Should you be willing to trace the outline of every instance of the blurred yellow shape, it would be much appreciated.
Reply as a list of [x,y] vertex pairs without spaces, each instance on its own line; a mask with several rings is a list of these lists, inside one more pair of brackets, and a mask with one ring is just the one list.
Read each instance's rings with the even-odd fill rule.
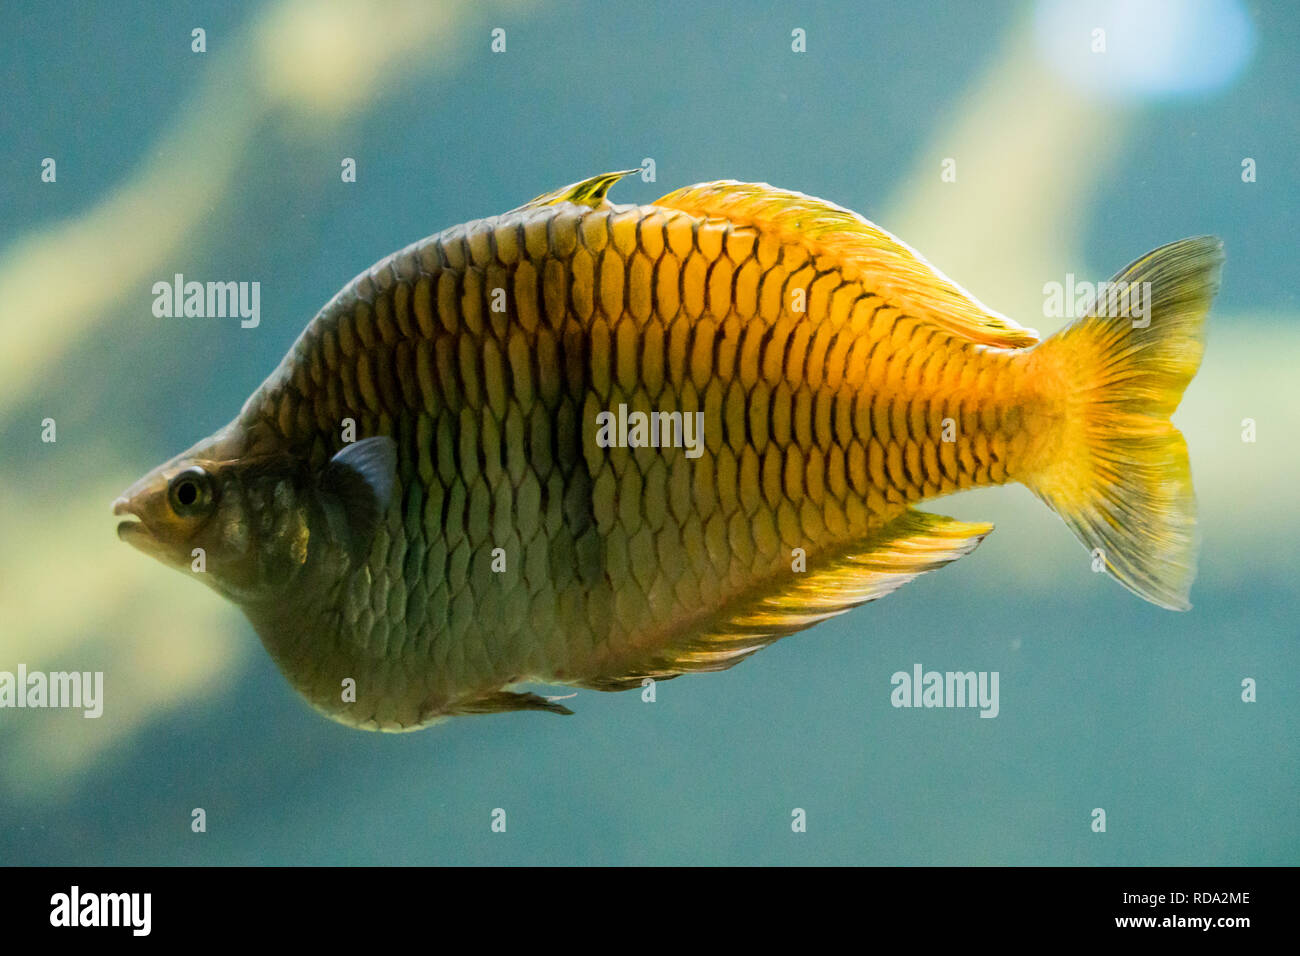
[[[487,31],[475,37],[487,13],[520,6],[516,3],[430,2],[423,0],[287,0],[274,4],[205,59],[203,84],[149,153],[138,173],[82,216],[21,236],[0,254],[0,416],[28,398],[46,370],[132,296],[144,303],[159,271],[181,246],[202,244],[202,222],[230,195],[234,176],[256,131],[270,119],[289,120],[317,131],[352,114],[373,109],[383,94],[421,71],[447,76],[474,42],[488,43]],[[161,712],[225,690],[244,654],[257,646],[237,610],[210,591],[182,582],[177,574],[130,553],[115,537],[108,504],[138,473],[114,443],[75,450],[89,481],[74,476],[61,496],[41,495],[42,473],[19,473],[20,461],[0,461],[5,490],[0,500],[0,607],[4,608],[3,669],[105,671],[105,716],[86,720],[79,711],[0,711],[0,782],[31,797],[73,786],[76,772]]]
[[214,52],[202,86],[146,160],[140,172],[84,216],[22,236],[0,255],[0,338],[7,344],[0,352],[0,414],[14,406],[47,367],[79,339],[88,335],[133,291],[142,303],[168,257],[225,198],[251,137],[273,111],[282,111],[317,128],[371,107],[388,88],[417,71],[449,74],[470,42],[467,37],[489,11],[519,3],[427,2],[423,0],[287,0],[273,5],[241,35],[232,36],[219,53]]
[[152,562],[123,560],[123,547],[107,525],[104,506],[120,489],[122,479],[101,480],[71,495],[57,494],[58,508],[31,508],[39,473],[17,481],[10,474],[5,487],[20,493],[0,495],[0,531],[7,546],[0,553],[0,604],[4,609],[4,659],[0,669],[12,672],[22,663],[31,671],[104,671],[104,715],[88,720],[80,710],[0,710],[4,758],[0,776],[12,789],[35,792],[72,784],[66,773],[123,739],[158,712],[224,691],[243,655],[255,647],[236,609],[213,593],[181,582],[177,574]]
[[[1079,252],[1097,183],[1111,174],[1132,129],[1133,114],[1090,99],[1064,84],[1038,57],[1028,28],[1017,30],[981,82],[934,125],[934,134],[920,155],[919,168],[909,174],[882,225],[901,237],[987,305],[1046,336],[1064,322],[1044,322],[1042,284],[1071,270],[1085,277]],[[941,180],[944,159],[955,160],[956,181]],[[1106,278],[1126,263],[1120,261],[1096,279]],[[1135,248],[1132,258],[1149,250]]]

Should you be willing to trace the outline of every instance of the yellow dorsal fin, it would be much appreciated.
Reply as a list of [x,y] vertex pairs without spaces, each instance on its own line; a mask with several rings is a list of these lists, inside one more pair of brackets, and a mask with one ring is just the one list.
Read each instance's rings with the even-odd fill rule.
[[591,208],[599,208],[605,200],[605,196],[614,183],[625,176],[640,172],[640,168],[601,174],[545,193],[518,207],[519,210],[536,208],[566,202],[587,206]]
[[993,524],[960,522],[952,518],[909,509],[866,540],[818,560],[811,554],[807,571],[783,574],[778,582],[761,584],[741,595],[708,619],[686,622],[664,650],[632,669],[629,674],[583,685],[609,691],[635,686],[645,677],[661,679],[692,671],[724,670],[774,641],[894,591],[920,575],[943,566],[971,552],[993,529]]
[[653,204],[697,216],[718,217],[740,224],[774,231],[788,240],[801,239],[818,252],[842,260],[846,278],[864,281],[871,290],[909,315],[928,320],[970,341],[1002,348],[1021,348],[1038,343],[1038,334],[985,307],[901,240],[855,213],[827,201],[763,184],[722,181],[694,185],[670,193]]

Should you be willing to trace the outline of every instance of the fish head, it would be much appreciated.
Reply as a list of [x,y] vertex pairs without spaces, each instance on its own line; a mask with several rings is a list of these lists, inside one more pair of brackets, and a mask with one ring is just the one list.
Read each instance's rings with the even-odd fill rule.
[[127,489],[113,504],[113,514],[130,516],[116,528],[119,538],[167,566],[198,579],[243,606],[280,598],[299,581],[310,561],[312,510],[303,465],[288,455],[220,460],[186,453],[157,467]]

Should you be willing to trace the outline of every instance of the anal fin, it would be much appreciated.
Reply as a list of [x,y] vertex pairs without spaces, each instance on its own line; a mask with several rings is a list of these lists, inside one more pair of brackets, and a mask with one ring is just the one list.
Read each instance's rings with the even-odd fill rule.
[[622,689],[647,676],[659,679],[691,671],[713,671],[725,669],[783,637],[891,593],[922,574],[937,569],[970,553],[994,529],[990,523],[971,523],[910,509],[864,540],[818,560],[813,554],[807,572],[786,572],[778,579],[753,587],[704,619],[688,622],[665,648],[626,675],[611,675],[580,685],[598,689]]
[[523,710],[539,710],[564,715],[572,715],[572,711],[563,705],[533,693],[522,693],[507,691],[495,691],[467,701],[459,702],[451,712],[460,715],[501,713]]

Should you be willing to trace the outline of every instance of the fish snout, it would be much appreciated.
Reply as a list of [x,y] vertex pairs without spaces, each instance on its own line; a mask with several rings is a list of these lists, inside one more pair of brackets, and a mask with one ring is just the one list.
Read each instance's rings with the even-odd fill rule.
[[169,480],[179,471],[171,462],[147,474],[116,497],[112,503],[112,514],[126,518],[118,524],[116,530],[119,540],[170,566],[188,565],[192,548],[192,525],[184,518],[177,515],[169,501]]
[[156,538],[165,521],[165,516],[159,512],[165,501],[165,483],[160,483],[156,475],[152,472],[134,483],[120,494],[112,503],[112,513],[116,516],[126,516],[128,520],[118,522],[117,531],[119,539],[140,546],[146,541]]
[[125,493],[113,501],[112,512],[115,516],[129,515],[130,519],[117,523],[117,534],[120,540],[129,541],[133,535],[148,534],[142,516],[134,504],[134,499]]

